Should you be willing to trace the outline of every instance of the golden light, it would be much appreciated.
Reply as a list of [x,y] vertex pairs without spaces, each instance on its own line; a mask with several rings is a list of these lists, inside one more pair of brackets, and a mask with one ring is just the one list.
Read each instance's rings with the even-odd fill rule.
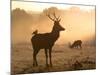
[[[84,40],[88,38],[88,37],[92,38],[91,37],[95,36],[95,7],[93,6],[89,6],[73,5],[67,5],[59,4],[61,5],[56,4],[52,4],[40,3],[32,3],[22,2],[12,1],[12,10],[16,8],[24,9],[24,10],[28,12],[32,11],[37,12],[42,12],[44,9],[52,7],[55,7],[62,11],[64,11],[62,15],[61,13],[61,20],[60,24],[64,27],[65,27],[66,30],[63,32],[61,32],[61,36],[58,42],[64,42],[73,40],[80,39]],[[52,30],[52,24],[50,27],[49,23],[45,23],[46,21],[45,22],[41,22],[40,24],[39,21],[37,26],[32,25],[28,26],[30,27],[30,31],[28,32],[31,32],[37,29],[42,32],[48,32]],[[53,24],[53,23],[54,22],[50,23]],[[45,26],[47,25],[48,27]]]

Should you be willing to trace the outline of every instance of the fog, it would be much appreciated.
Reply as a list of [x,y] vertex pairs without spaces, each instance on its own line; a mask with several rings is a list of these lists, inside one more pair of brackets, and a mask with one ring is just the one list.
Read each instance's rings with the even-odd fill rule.
[[46,15],[46,13],[50,14],[53,19],[52,13],[54,13],[55,11],[56,16],[60,16],[61,20],[60,25],[61,23],[61,27],[62,25],[66,30],[61,32],[60,35],[60,36],[56,43],[59,44],[67,44],[69,42],[73,42],[75,40],[79,40],[79,39],[84,41],[85,42],[89,42],[93,44],[95,43],[95,9],[91,9],[88,11],[83,10],[78,7],[73,6],[68,9],[60,9],[56,7],[52,7],[43,9],[43,11],[42,12],[38,12],[35,10],[29,11],[23,10],[25,9],[17,8],[12,10],[11,19],[12,17],[11,22],[12,20],[11,31],[12,43],[20,43],[24,42],[31,43],[31,41],[30,40],[33,35],[32,36],[32,32],[36,30],[37,28],[39,34],[40,33],[47,33],[51,32],[53,25],[53,21],[50,20]]

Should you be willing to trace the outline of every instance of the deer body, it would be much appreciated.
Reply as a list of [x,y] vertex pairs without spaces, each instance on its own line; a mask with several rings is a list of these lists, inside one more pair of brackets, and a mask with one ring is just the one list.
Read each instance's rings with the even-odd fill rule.
[[32,39],[31,39],[33,47],[36,49],[36,48],[41,49],[45,48],[48,49],[52,47],[57,39],[58,39],[59,35],[59,31],[58,33],[51,33],[53,32],[50,33],[38,34],[32,37]]
[[74,41],[74,42],[71,46],[70,44],[70,48],[82,48],[81,43],[82,45],[82,41],[81,40],[78,40]]
[[57,17],[56,20],[53,19],[48,15],[49,18],[54,21],[54,25],[52,31],[50,33],[46,33],[42,34],[39,33],[33,36],[32,36],[31,40],[33,49],[34,50],[33,55],[33,61],[34,59],[33,65],[38,66],[37,60],[36,57],[37,55],[40,50],[40,49],[44,49],[45,50],[46,62],[47,67],[48,65],[48,53],[49,51],[50,65],[51,67],[52,65],[52,59],[51,58],[52,54],[51,56],[52,48],[53,46],[56,41],[59,37],[60,35],[60,31],[66,30],[59,24],[60,20],[59,21]]

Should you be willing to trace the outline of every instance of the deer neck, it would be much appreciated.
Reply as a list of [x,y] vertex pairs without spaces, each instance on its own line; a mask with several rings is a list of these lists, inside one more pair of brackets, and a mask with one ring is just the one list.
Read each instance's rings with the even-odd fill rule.
[[58,31],[52,30],[51,35],[52,33],[52,37],[54,40],[55,41],[59,38],[60,34],[60,31]]

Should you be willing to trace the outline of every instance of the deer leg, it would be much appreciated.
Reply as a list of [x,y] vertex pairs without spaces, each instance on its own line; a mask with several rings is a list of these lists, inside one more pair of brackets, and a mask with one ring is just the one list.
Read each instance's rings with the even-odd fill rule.
[[33,67],[35,64],[35,57],[34,59],[35,55],[34,53],[35,53],[34,47],[33,49]]
[[76,47],[78,50],[78,45]]
[[80,45],[81,50],[82,48],[82,46]]
[[33,66],[36,66],[36,51],[34,49],[33,58],[34,62],[33,60]]
[[47,49],[45,49],[45,53],[46,59],[46,66],[48,66],[48,58]]
[[34,50],[33,59],[34,60],[33,64],[34,66],[38,66],[37,60],[36,57],[39,50]]
[[52,66],[52,59],[51,55],[52,49],[53,48],[49,49],[49,54],[50,62],[50,66]]

